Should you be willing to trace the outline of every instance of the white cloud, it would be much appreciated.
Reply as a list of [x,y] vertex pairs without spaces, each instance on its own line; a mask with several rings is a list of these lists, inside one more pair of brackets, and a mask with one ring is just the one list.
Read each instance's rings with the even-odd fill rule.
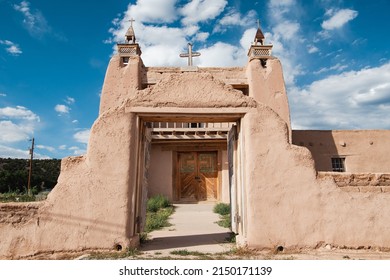
[[17,106],[15,107],[6,107],[0,108],[0,143],[10,143],[14,142],[25,141],[30,138],[33,134],[36,127],[40,121],[40,118],[34,113],[30,110],[22,106]]
[[348,65],[344,64],[338,63],[336,65],[329,67],[324,67],[317,71],[313,72],[315,74],[319,74],[324,73],[330,71],[342,71],[346,69],[347,67],[348,69]]
[[[11,147],[2,145],[0,145],[0,157],[3,158],[19,158],[28,159],[31,157],[27,148],[23,150],[21,149]],[[43,155],[39,153],[34,153],[34,158],[39,159],[49,159],[51,158],[46,155]]]
[[[144,11],[145,5],[154,6],[145,0],[143,1],[138,1],[133,5],[129,5],[127,9],[123,14],[123,18],[117,18],[112,21],[114,27],[108,31],[113,35],[107,42],[110,43],[123,41],[126,32],[130,24],[128,20],[133,17],[136,21],[132,24],[138,41],[142,50],[142,60],[146,66],[185,66],[187,60],[179,57],[180,53],[187,52],[187,43],[192,41],[194,50],[202,53],[200,57],[194,59],[194,64],[201,66],[242,66],[246,64],[247,60],[247,51],[254,36],[256,31],[254,30],[249,41],[247,35],[243,36],[248,43],[241,49],[239,45],[222,42],[217,42],[210,45],[201,43],[205,42],[210,35],[209,32],[200,29],[199,23],[214,19],[223,13],[227,4],[227,0],[196,0],[190,1],[175,13],[169,9],[164,11],[165,16],[150,15]],[[256,26],[256,13],[253,9],[245,15],[241,16],[241,20],[235,25],[246,26]],[[233,9],[229,9],[222,21],[225,25],[234,24],[233,19],[238,18]],[[165,25],[174,21],[182,25],[173,27]],[[168,6],[175,7],[177,1],[168,1]],[[150,22],[156,22],[161,23],[158,25],[151,25]],[[216,47],[224,47],[218,51]],[[158,11],[149,11],[153,13]]]
[[11,41],[7,40],[0,40],[0,44],[7,46],[6,49],[7,52],[14,56],[18,56],[23,53],[22,52],[18,44],[15,43]]
[[0,93],[0,97],[5,97],[8,96],[4,93]]
[[18,149],[2,145],[0,145],[0,157],[3,158],[22,158],[26,159],[30,158],[29,152],[27,149],[25,150]]
[[256,25],[257,15],[256,11],[252,10],[249,11],[244,15],[234,9],[230,9],[224,16],[223,18],[219,20],[219,21],[214,28],[213,32],[225,32],[228,27],[233,26],[252,27]]
[[180,13],[183,17],[181,21],[185,25],[190,25],[205,21],[214,19],[222,13],[224,9],[227,4],[227,0],[192,0],[179,10]]
[[73,147],[69,147],[68,150],[73,152],[73,155],[81,155],[86,153],[86,150],[78,147],[76,146],[71,146]]
[[68,114],[70,110],[71,109],[67,106],[62,104],[57,104],[54,108],[55,111],[61,114]]
[[0,108],[0,120],[1,118],[12,119],[21,119],[31,121],[35,121],[39,122],[40,118],[34,113],[30,110],[22,106],[18,106],[14,107],[8,107]]
[[244,65],[247,60],[246,54],[245,54],[244,50],[236,46],[235,46],[221,42],[217,42],[217,43],[207,48],[199,50],[201,52],[201,56],[199,57],[199,61],[198,65],[203,67],[212,66],[218,67],[233,66],[240,66]]
[[6,121],[2,120],[4,121],[0,121],[0,132],[1,130],[0,139],[0,143],[8,143],[21,141],[25,140],[25,141],[29,139],[30,135],[33,133],[33,126],[29,125],[21,124],[16,124],[11,121]]
[[41,11],[37,10],[32,10],[28,1],[23,1],[19,4],[14,4],[13,6],[15,10],[23,14],[24,20],[23,19],[23,24],[26,29],[32,37],[40,38],[44,36],[46,33],[50,33],[51,32],[51,28],[42,14]]
[[37,149],[46,150],[50,152],[55,152],[55,148],[50,146],[40,145],[36,145],[36,147]]
[[58,148],[61,150],[65,150],[67,147],[67,145],[60,145]]
[[308,45],[307,47],[308,49],[308,53],[311,54],[319,52],[319,50],[316,46],[312,45]]
[[290,13],[291,9],[296,5],[296,1],[294,0],[270,0],[268,3],[268,12],[270,17],[276,22],[285,19],[286,15]]
[[331,17],[330,18],[324,21],[321,25],[323,29],[328,30],[332,30],[340,28],[346,24],[348,22],[354,19],[358,16],[358,12],[354,10],[348,9],[343,9],[336,11],[332,9],[326,12],[326,15]]
[[77,124],[78,122],[78,120],[74,119],[76,120],[72,120],[72,123]]
[[273,32],[274,34],[278,34],[281,38],[285,40],[289,40],[296,39],[296,37],[300,28],[300,24],[296,22],[293,22],[289,20],[284,20],[278,24],[273,28]]
[[67,96],[65,100],[65,102],[69,105],[74,104],[75,103],[75,99],[71,97]]
[[304,51],[302,48],[302,44],[301,25],[296,21],[297,15],[296,17],[297,9],[299,12],[299,6],[295,0],[276,1],[272,0],[268,4],[268,9],[267,13],[269,18],[269,24],[272,28],[271,33],[265,32],[266,41],[273,44],[273,49],[272,53],[279,58],[283,66],[284,79],[287,87],[291,87],[295,85],[296,78],[304,73],[302,63],[300,54]]
[[[155,23],[168,22],[173,22],[177,17],[175,6],[177,0],[138,0],[135,5],[129,4],[125,17],[129,19],[133,17],[137,21],[142,22]],[[117,23],[120,21],[117,19],[113,21]]]
[[293,88],[289,93],[290,104],[291,102],[293,127],[304,129],[390,129],[390,117],[389,113],[390,103],[390,62],[379,67],[365,68],[358,71],[350,71],[342,73],[338,75],[333,75],[321,80],[316,81],[309,85],[303,88]]
[[90,129],[86,129],[79,131],[73,135],[73,137],[76,141],[81,143],[88,144],[89,137],[90,133]]
[[195,40],[201,42],[205,42],[209,36],[209,33],[207,32],[198,32],[195,36]]

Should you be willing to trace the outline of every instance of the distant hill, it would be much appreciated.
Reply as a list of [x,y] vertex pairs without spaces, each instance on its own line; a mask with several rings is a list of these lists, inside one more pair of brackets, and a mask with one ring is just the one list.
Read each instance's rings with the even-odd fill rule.
[[[27,188],[29,167],[29,160],[23,159],[0,158],[0,193],[11,192],[25,192]],[[56,185],[58,177],[60,173],[60,166],[61,160],[57,159],[52,159],[46,160],[33,160],[32,177],[31,184],[32,190],[36,193],[43,190],[52,189]]]

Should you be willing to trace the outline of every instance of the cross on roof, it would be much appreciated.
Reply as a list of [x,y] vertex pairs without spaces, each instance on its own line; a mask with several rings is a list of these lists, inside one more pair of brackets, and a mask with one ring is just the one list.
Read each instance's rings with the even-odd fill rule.
[[260,28],[260,20],[258,18],[257,23],[259,30]]
[[133,27],[133,22],[134,22],[136,21],[132,18],[129,20],[127,20],[131,23],[131,27]]
[[188,43],[188,53],[186,53],[180,54],[180,57],[188,57],[188,66],[193,66],[193,57],[196,57],[202,55],[198,52],[193,52],[192,49],[192,44],[190,43]]

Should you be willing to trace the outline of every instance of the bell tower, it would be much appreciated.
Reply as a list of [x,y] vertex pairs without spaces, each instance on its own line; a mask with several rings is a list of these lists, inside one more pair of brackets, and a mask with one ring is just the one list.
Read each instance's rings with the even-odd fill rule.
[[118,43],[117,46],[118,51],[120,58],[120,65],[123,67],[127,66],[131,57],[139,56],[141,55],[141,51],[138,43],[136,43],[136,39],[135,34],[133,27],[133,22],[135,21],[134,19],[130,19],[130,26],[127,31],[125,35],[125,42],[123,43]]
[[262,67],[266,67],[266,63],[269,58],[271,57],[271,53],[273,45],[265,45],[265,37],[260,27],[260,22],[258,19],[257,24],[258,22],[258,28],[253,42],[248,52],[248,56],[250,60],[255,59],[260,59]]

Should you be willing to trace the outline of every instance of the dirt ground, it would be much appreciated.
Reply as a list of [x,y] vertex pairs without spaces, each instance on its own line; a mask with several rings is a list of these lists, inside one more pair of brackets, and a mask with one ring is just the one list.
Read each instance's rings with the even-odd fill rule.
[[168,260],[166,259],[188,260],[192,259],[197,260],[390,260],[390,251],[382,251],[374,249],[343,249],[324,247],[317,249],[308,249],[292,252],[278,252],[271,250],[251,250],[243,248],[235,248],[233,245],[232,248],[224,252],[213,253],[184,250],[174,250],[161,252],[157,251],[142,251],[142,248],[129,251],[120,252],[112,251],[93,251],[77,252],[47,253],[29,257],[24,259],[43,260],[88,260],[100,259],[119,260],[124,259],[147,260]]

